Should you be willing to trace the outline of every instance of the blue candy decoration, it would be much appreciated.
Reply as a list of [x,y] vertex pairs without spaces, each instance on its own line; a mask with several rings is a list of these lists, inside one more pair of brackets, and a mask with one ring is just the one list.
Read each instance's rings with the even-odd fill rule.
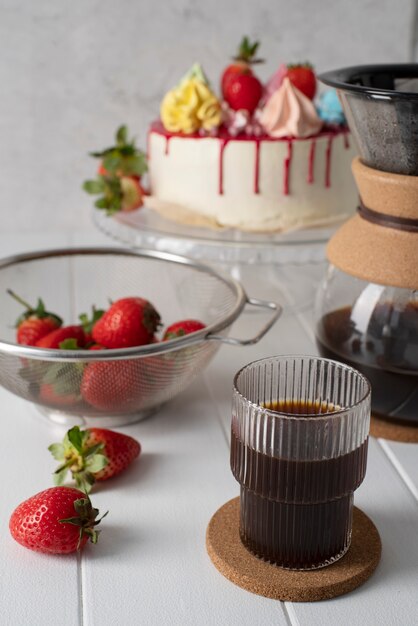
[[317,109],[319,117],[327,124],[346,125],[346,120],[336,90],[332,89],[322,93],[319,100],[319,104]]

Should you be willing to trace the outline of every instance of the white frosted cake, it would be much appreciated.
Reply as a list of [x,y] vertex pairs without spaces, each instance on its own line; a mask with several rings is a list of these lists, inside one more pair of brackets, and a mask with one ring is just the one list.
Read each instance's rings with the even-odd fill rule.
[[171,219],[215,227],[231,227],[254,231],[274,231],[329,224],[347,218],[356,207],[357,193],[351,176],[350,165],[355,153],[350,146],[347,128],[326,130],[307,138],[275,138],[267,135],[231,137],[227,132],[219,132],[218,136],[184,135],[168,132],[159,121],[150,127],[148,142],[148,156],[151,196],[146,203]]
[[149,186],[147,194],[140,178],[146,169],[145,157],[128,138],[126,126],[117,130],[115,146],[93,155],[102,159],[97,181],[86,181],[84,188],[90,193],[101,195],[94,205],[110,214],[139,210],[142,204],[158,211],[166,218],[191,225],[213,228],[231,228],[259,232],[282,232],[309,227],[333,225],[347,218],[354,212],[357,202],[357,193],[350,167],[355,152],[350,145],[349,132],[335,91],[327,91],[315,105],[316,77],[310,64],[281,65],[265,86],[253,72],[258,44],[244,37],[233,63],[226,66],[221,77],[221,96],[215,94],[201,67],[197,64],[164,96],[160,109],[160,119],[149,127],[147,151]]

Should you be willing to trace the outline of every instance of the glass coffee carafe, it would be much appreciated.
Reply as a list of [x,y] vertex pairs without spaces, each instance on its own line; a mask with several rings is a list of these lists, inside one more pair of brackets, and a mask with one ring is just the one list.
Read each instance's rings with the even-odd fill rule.
[[418,423],[418,65],[379,65],[348,68],[321,75],[322,81],[338,90],[350,128],[356,141],[360,157],[353,161],[353,170],[360,196],[357,214],[341,227],[328,243],[327,255],[331,264],[318,293],[316,311],[316,337],[319,350],[322,356],[342,361],[361,371],[372,383],[372,412],[382,417]]

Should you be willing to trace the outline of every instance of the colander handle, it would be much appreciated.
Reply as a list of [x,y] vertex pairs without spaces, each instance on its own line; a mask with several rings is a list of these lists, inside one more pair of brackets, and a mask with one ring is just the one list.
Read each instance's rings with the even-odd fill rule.
[[247,298],[245,306],[250,306],[272,311],[272,315],[268,321],[253,338],[245,339],[241,339],[230,337],[209,334],[206,338],[208,340],[214,340],[231,345],[240,346],[246,346],[255,344],[259,342],[275,323],[280,316],[283,310],[281,306],[275,302],[256,299],[254,298]]

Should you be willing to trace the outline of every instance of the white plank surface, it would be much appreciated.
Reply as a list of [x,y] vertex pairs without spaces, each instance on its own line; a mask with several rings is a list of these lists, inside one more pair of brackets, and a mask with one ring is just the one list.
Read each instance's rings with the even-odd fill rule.
[[[37,554],[23,548],[13,541],[9,533],[8,524],[11,513],[20,502],[52,485],[51,474],[53,470],[47,447],[59,434],[37,414],[29,404],[0,388],[0,403],[4,428],[1,447],[0,470],[2,477],[2,486],[0,502],[0,541],[1,561],[0,572],[1,624],[15,626],[26,624],[45,625],[57,623],[57,615],[63,624],[78,624],[81,614],[81,605],[79,591],[79,583],[81,571],[79,559],[74,555],[58,557]],[[0,237],[1,257],[23,252],[68,245],[70,238],[65,233],[47,237],[41,233]]]
[[[17,503],[49,485],[54,464],[45,447],[62,434],[47,424],[30,406],[0,388],[0,401],[3,411],[3,450],[0,459],[3,487],[0,502],[0,533],[2,564],[0,568],[1,624],[16,626],[24,624],[102,626],[117,624],[200,624],[204,625],[279,624],[314,626],[321,624],[362,625],[412,625],[418,623],[418,446],[371,441],[366,479],[356,495],[356,504],[372,517],[382,534],[383,559],[372,579],[356,592],[332,601],[312,604],[283,604],[244,592],[222,577],[212,565],[205,551],[205,530],[210,517],[222,503],[239,493],[230,471],[228,447],[232,375],[249,360],[277,353],[316,353],[312,331],[311,305],[322,269],[319,265],[310,267],[285,266],[277,269],[278,284],[272,283],[270,299],[286,294],[288,303],[298,303],[297,312],[288,306],[276,328],[257,345],[244,349],[224,346],[201,378],[181,396],[151,419],[122,430],[140,439],[144,453],[129,473],[99,487],[92,501],[103,511],[109,508],[99,545],[88,547],[81,557],[48,557],[25,550],[11,540],[7,526],[10,514]],[[0,237],[1,254],[59,245],[109,242],[98,235],[88,236],[75,233],[68,236],[18,235],[12,238]],[[266,318],[264,314],[248,313],[236,324],[231,335],[244,336],[253,335]],[[246,287],[251,296],[254,284],[251,277]]]
[[[123,431],[137,437],[143,443],[144,455],[133,471],[117,480],[97,494],[95,500],[102,507],[111,509],[101,544],[94,554],[83,556],[83,605],[86,625],[119,623],[122,608],[126,624],[238,624],[244,617],[252,623],[286,624],[280,603],[252,596],[224,580],[212,566],[205,551],[205,532],[208,521],[218,507],[237,494],[237,487],[230,473],[228,447],[206,389],[201,381],[157,416]],[[119,598],[115,602],[115,589]]]

